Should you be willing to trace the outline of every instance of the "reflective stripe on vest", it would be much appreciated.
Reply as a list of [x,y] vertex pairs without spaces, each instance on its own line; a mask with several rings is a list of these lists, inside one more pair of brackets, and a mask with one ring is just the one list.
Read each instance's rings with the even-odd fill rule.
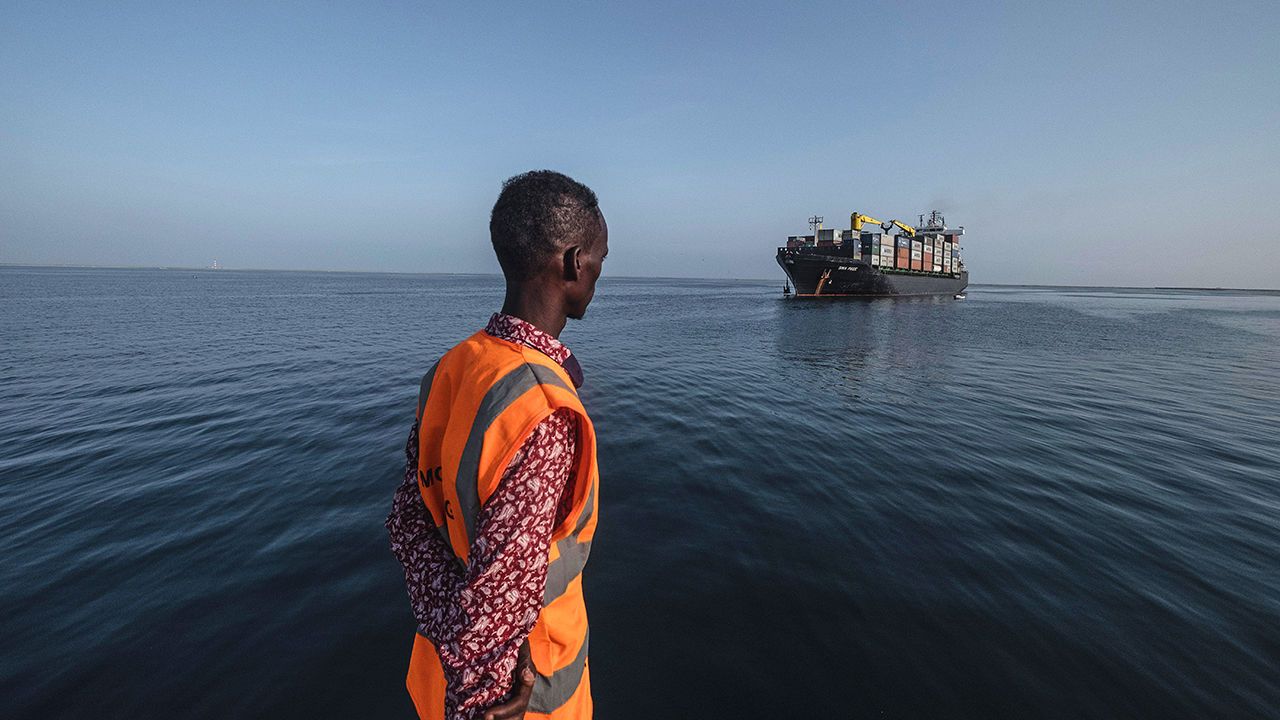
[[556,671],[549,678],[536,673],[534,687],[531,694],[528,708],[531,712],[549,714],[563,706],[577,690],[581,683],[585,669],[588,654],[589,630],[584,638],[580,651],[570,664]]
[[456,490],[463,519],[466,537],[470,543],[475,537],[475,528],[479,512],[479,462],[485,434],[493,423],[512,403],[536,384],[555,385],[573,392],[552,370],[543,366],[525,364],[515,368],[489,388],[481,404],[469,433],[456,474]]
[[548,565],[543,602],[543,608],[565,593],[571,582],[582,572],[590,552],[591,541],[579,542],[579,535],[593,514],[595,495],[594,483],[589,491],[584,510],[573,532],[567,537],[556,543],[559,556]]

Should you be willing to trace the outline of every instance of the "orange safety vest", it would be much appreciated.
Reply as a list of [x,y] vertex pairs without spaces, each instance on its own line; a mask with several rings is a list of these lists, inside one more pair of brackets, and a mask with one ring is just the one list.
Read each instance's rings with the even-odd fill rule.
[[[578,456],[572,511],[552,532],[542,609],[528,639],[535,671],[535,683],[526,717],[559,720],[583,720],[593,715],[588,669],[588,624],[580,578],[596,527],[598,473],[594,429],[565,369],[537,350],[478,332],[446,353],[424,377],[419,396],[419,490],[439,532],[465,567],[481,508],[496,489],[508,464],[535,427],[559,408],[572,408],[579,416]],[[443,718],[445,679],[435,647],[420,631],[415,637],[406,684],[421,718]]]

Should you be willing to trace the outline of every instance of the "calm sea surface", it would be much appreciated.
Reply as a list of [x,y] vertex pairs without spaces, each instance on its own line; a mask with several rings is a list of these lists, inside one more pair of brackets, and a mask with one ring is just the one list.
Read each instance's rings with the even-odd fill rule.
[[[587,573],[594,693],[600,718],[727,717],[1201,718],[1280,716],[1280,293],[972,287],[968,300],[783,301],[780,283],[604,279],[587,319],[563,334],[587,372],[583,395],[601,436],[602,520]],[[414,624],[382,523],[402,465],[419,376],[451,344],[482,326],[502,297],[499,277],[54,269],[0,268],[0,717],[393,718],[412,714],[402,685]]]

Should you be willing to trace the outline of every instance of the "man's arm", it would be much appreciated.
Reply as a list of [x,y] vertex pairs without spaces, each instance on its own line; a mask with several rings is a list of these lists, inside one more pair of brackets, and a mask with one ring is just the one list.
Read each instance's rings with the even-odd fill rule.
[[419,496],[416,483],[416,433],[409,439],[413,454],[387,523],[393,547],[404,568],[414,611],[424,633],[436,647],[446,678],[446,716],[463,719],[502,700],[511,688],[520,648],[539,615],[545,582],[547,553],[559,501],[573,469],[576,452],[577,418],[571,410],[561,410],[534,429],[507,468],[497,489],[481,510],[467,568],[463,570],[439,536]]

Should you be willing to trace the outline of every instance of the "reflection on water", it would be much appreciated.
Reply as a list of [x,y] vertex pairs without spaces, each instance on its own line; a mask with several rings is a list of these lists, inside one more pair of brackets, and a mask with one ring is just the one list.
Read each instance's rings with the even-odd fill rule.
[[823,381],[848,388],[856,396],[859,387],[865,384],[877,391],[896,389],[908,392],[912,382],[924,384],[945,382],[947,368],[957,348],[957,301],[947,298],[913,297],[868,299],[844,298],[827,300],[791,299],[778,301],[776,353],[785,360],[795,360],[822,374]]

